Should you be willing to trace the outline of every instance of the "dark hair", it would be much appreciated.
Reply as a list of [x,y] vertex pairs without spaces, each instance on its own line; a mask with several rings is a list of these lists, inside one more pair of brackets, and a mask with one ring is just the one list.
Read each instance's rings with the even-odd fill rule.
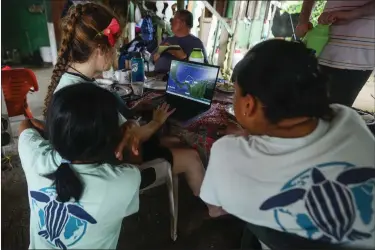
[[190,28],[194,27],[193,26],[193,16],[191,12],[187,10],[178,10],[175,15],[178,15],[178,18],[184,21],[186,25]]
[[236,66],[233,73],[232,80],[236,81],[240,88],[243,96],[248,94],[258,99],[263,105],[266,118],[272,123],[276,123],[284,119],[300,117],[310,117],[328,119],[332,118],[332,112],[329,106],[329,102],[327,86],[327,78],[320,72],[317,59],[314,54],[313,50],[307,49],[303,43],[299,42],[292,42],[276,39],[272,39],[261,43],[252,48]]
[[[114,95],[106,90],[96,86],[91,83],[82,83],[73,85],[63,88],[54,94],[47,113],[46,128],[47,137],[52,146],[59,154],[63,159],[69,162],[92,163],[101,163],[110,155],[114,155],[115,148],[121,137],[116,100]],[[83,184],[79,177],[73,170],[68,163],[63,162],[54,173],[51,177],[54,178],[55,182],[58,199],[62,202],[67,202],[72,198],[79,200],[83,192]]]
[[67,69],[69,63],[76,62],[82,63],[88,60],[96,48],[100,47],[104,52],[110,49],[111,47],[106,36],[99,34],[106,28],[107,28],[113,18],[117,18],[113,12],[106,7],[95,3],[86,3],[84,4],[79,4],[70,7],[66,16],[62,20],[61,26],[62,28],[62,36],[60,48],[58,54],[58,58],[52,74],[51,80],[46,97],[44,101],[44,109],[43,114],[45,115],[53,94],[63,74]]

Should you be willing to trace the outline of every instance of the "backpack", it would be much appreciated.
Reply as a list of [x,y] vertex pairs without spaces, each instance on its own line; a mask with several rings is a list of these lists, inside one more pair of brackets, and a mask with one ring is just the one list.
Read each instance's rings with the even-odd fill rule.
[[154,30],[151,17],[150,16],[146,16],[143,21],[141,27],[141,31],[142,39],[145,41],[149,41],[153,40],[153,36]]

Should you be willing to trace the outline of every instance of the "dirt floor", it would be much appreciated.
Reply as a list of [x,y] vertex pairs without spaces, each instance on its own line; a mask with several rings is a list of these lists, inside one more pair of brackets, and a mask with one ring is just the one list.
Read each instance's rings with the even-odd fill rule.
[[[178,224],[179,232],[178,238],[176,242],[172,242],[170,238],[170,226],[167,190],[165,186],[161,186],[141,195],[140,208],[139,213],[124,219],[118,246],[118,249],[180,249],[184,248],[193,249],[232,249],[239,248],[242,233],[243,223],[233,217],[227,217],[219,219],[209,219],[201,220],[202,217],[207,217],[204,207],[192,194],[183,178],[180,178],[179,201],[179,220]],[[27,194],[27,183],[19,161],[18,156],[14,156],[12,161],[13,165],[13,169],[2,170],[1,179],[1,201],[2,205],[1,210],[2,236],[1,249],[27,249],[29,244],[29,210]]]

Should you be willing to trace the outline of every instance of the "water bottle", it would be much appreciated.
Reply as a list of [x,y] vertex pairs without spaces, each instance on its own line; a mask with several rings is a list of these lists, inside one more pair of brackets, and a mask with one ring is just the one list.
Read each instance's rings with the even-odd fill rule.
[[194,48],[190,55],[189,60],[189,61],[193,62],[204,63],[204,56],[202,50],[203,49],[198,48]]
[[133,91],[134,95],[142,96],[143,94],[143,87],[145,79],[144,62],[144,60],[140,52],[133,52],[133,56],[131,60],[131,84]]

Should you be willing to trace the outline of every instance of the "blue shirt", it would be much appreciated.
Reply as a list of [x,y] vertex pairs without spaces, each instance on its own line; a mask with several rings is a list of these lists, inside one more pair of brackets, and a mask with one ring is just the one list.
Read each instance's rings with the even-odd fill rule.
[[[167,37],[162,43],[162,44],[167,43],[171,45],[179,45],[186,54],[189,57],[194,48],[201,48],[204,55],[204,59],[205,63],[208,63],[206,51],[204,46],[201,40],[193,35],[190,34],[184,37],[175,37],[177,36]],[[170,69],[171,60],[178,59],[169,53],[162,53],[159,58],[155,63],[155,72],[168,72]]]

